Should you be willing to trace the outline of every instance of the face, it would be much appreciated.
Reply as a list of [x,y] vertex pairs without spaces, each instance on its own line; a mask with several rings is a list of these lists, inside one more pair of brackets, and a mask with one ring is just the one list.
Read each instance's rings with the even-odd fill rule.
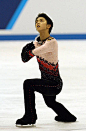
[[42,17],[38,17],[37,21],[36,19],[36,23],[35,27],[36,25],[36,30],[39,32],[46,30],[50,28],[48,24],[47,25],[47,20],[46,19]]

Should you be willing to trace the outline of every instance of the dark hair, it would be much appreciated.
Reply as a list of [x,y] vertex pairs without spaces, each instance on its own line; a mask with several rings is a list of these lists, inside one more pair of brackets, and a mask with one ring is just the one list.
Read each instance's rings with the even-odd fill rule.
[[49,18],[50,17],[45,14],[46,13],[41,13],[39,14],[38,15],[35,20],[35,23],[36,25],[36,21],[39,17],[43,17],[47,20],[47,24],[50,24],[51,26],[49,29],[49,35],[51,31],[53,26],[53,21]]

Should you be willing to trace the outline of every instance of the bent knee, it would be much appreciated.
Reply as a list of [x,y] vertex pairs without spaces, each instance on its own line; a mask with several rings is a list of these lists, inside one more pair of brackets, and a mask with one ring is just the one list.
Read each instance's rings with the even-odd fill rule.
[[24,86],[28,84],[29,83],[27,78],[23,83]]
[[28,89],[26,88],[31,89],[32,89],[33,81],[32,79],[26,79],[23,84],[23,89]]
[[26,79],[23,83],[23,88],[26,88],[30,86],[30,82],[29,79]]

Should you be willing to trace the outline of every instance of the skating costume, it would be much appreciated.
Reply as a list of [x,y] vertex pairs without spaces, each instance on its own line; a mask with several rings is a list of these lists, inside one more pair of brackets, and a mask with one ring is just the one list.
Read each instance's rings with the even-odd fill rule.
[[[62,87],[62,80],[60,76],[58,66],[58,61],[56,64],[49,62],[43,58],[39,56],[40,53],[44,53],[46,49],[45,47],[40,49],[40,46],[39,49],[36,48],[37,51],[36,51],[38,55],[36,55],[37,61],[39,65],[39,68],[41,72],[41,79],[37,79],[33,80],[32,84],[33,83],[31,86],[33,86],[33,87],[35,91],[36,85],[38,89],[39,88],[38,92],[39,92],[45,95],[50,95],[50,96],[58,94],[61,91]],[[23,48],[22,55],[22,61],[25,62],[29,61],[31,58],[35,56],[32,52],[31,48],[35,49],[34,45],[35,44],[31,43],[29,44],[28,44]],[[41,38],[39,37],[35,40],[41,44],[39,40]],[[52,38],[48,38],[48,42],[50,39],[50,41],[54,39],[51,37]],[[47,51],[51,51],[52,49],[51,50],[52,46],[49,50],[48,48]],[[35,85],[34,82],[36,81],[39,81],[37,82],[36,83]],[[54,40],[54,44],[56,41],[57,40]],[[33,44],[32,45],[30,48],[30,44]],[[41,90],[42,92],[39,91]],[[45,41],[46,43],[46,40]]]
[[[42,43],[41,44],[40,37],[37,37],[35,41],[36,42],[37,42],[42,45],[36,49],[33,42],[32,42],[26,45],[23,49],[21,54],[23,63],[28,61],[35,56],[36,56],[38,64],[39,64],[39,68],[41,72],[41,79],[36,78],[34,79],[29,79],[25,80],[23,85],[24,93],[25,112],[25,116],[24,114],[23,118],[17,120],[16,124],[26,125],[27,124],[34,124],[36,122],[37,116],[35,106],[35,91],[36,91],[42,94],[45,102],[47,106],[54,110],[55,112],[58,116],[54,118],[56,119],[54,120],[68,122],[76,121],[76,117],[71,114],[62,104],[55,101],[56,97],[56,95],[60,93],[62,89],[62,84],[63,86],[62,80],[59,73],[58,62],[56,64],[49,62],[42,57],[40,57],[40,54],[45,54],[47,52],[52,52],[54,44],[56,44],[56,40],[55,39],[50,37],[46,40],[42,41],[44,42]],[[35,54],[32,53],[32,50],[34,50]]]

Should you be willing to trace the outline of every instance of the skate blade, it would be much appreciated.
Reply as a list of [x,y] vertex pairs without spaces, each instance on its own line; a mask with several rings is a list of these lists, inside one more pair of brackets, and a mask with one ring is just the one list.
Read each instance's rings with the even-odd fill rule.
[[26,127],[33,127],[37,125],[33,124],[29,124],[25,125],[16,124],[16,127],[23,127],[21,128]]

